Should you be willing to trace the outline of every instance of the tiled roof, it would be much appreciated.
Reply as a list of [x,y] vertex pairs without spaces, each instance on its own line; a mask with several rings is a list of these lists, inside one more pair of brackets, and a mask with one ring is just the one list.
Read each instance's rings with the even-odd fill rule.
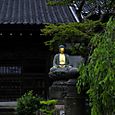
[[47,6],[47,0],[0,0],[0,24],[8,24],[6,23],[15,24],[21,24],[19,23],[26,24],[32,24],[49,23],[58,23],[75,22],[75,20],[68,6]]

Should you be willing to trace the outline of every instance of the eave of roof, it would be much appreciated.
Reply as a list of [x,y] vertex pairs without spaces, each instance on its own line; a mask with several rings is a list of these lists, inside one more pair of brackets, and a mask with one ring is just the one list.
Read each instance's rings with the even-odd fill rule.
[[68,6],[48,6],[46,0],[0,0],[0,24],[33,24],[56,23],[62,23],[75,22],[75,19],[72,14]]

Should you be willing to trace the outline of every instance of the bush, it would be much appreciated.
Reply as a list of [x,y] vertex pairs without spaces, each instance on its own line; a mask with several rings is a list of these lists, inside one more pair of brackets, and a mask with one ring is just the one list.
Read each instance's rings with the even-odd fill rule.
[[35,113],[40,107],[40,98],[37,97],[33,95],[32,91],[28,91],[30,92],[25,93],[22,97],[17,100],[17,114],[20,115],[35,115]]
[[37,110],[41,111],[44,115],[52,115],[54,112],[55,111],[54,106],[57,102],[56,100],[43,100],[43,99],[33,95],[32,91],[30,91],[26,93],[21,97],[17,100],[17,114],[20,115],[35,115]]

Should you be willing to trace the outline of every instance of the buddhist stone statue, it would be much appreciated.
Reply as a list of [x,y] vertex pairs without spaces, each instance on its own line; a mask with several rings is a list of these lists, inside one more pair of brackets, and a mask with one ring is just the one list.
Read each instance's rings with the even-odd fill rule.
[[60,45],[59,48],[59,53],[54,56],[53,63],[53,67],[50,68],[50,72],[49,73],[50,77],[57,77],[71,75],[75,75],[77,72],[77,68],[73,67],[72,66],[70,63],[70,59],[68,54],[65,53],[65,46],[64,45]]

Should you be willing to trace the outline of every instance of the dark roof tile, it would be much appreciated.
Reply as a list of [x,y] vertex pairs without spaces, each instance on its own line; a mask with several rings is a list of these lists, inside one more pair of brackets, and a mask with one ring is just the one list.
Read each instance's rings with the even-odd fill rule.
[[8,23],[13,24],[21,24],[19,23],[28,24],[26,23],[32,24],[49,23],[58,23],[75,22],[75,20],[68,7],[69,6],[47,6],[46,0],[0,0],[0,23],[4,23],[4,24]]

